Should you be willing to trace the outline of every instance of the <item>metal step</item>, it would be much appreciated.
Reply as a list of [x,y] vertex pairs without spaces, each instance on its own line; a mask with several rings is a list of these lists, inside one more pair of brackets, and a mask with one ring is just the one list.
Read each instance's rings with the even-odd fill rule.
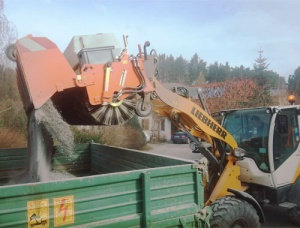
[[298,205],[290,202],[285,202],[280,204],[279,205],[279,206],[287,208],[292,208],[297,206]]

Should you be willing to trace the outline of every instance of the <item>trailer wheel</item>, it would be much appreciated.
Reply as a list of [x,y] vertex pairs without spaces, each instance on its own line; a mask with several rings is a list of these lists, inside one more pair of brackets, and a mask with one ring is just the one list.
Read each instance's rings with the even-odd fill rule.
[[212,228],[221,228],[225,227],[232,228],[257,227],[260,227],[259,218],[257,214],[255,209],[249,203],[245,201],[232,196],[228,196],[218,199],[213,203],[211,205],[212,211],[212,215],[210,219],[210,224]]
[[300,225],[300,207],[294,207],[288,210],[288,216],[290,220],[294,223],[298,225]]

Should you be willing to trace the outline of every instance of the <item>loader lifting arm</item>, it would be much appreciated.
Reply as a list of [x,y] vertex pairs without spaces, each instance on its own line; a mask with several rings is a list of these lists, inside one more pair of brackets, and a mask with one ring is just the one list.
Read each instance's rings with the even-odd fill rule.
[[[229,132],[228,132],[222,127],[209,115],[200,107],[193,102],[188,99],[177,94],[165,88],[154,78],[152,81],[153,88],[155,89],[155,93],[158,99],[152,100],[154,111],[158,112],[160,115],[168,117],[175,125],[190,134],[190,137],[197,137],[207,142],[213,146],[219,147],[223,146],[220,144],[215,145],[216,141],[220,140],[229,145],[233,149],[238,147],[236,142]],[[205,145],[194,138],[193,142],[198,144],[200,150],[202,154],[206,154],[206,156],[210,162],[215,165],[220,165],[217,160],[215,155],[210,152]],[[216,149],[225,151],[225,148],[213,148]],[[222,151],[218,151],[219,153]]]

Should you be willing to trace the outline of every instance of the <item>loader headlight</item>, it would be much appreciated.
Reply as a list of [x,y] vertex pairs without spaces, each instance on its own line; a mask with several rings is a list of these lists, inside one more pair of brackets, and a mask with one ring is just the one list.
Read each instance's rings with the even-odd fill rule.
[[244,149],[240,148],[235,148],[233,152],[234,156],[238,158],[243,158],[245,156],[246,152]]

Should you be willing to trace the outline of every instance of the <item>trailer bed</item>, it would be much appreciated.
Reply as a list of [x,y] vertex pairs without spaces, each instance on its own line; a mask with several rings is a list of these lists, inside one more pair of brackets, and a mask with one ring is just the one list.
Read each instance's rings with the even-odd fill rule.
[[202,179],[198,173],[196,165],[190,162],[127,149],[111,147],[91,143],[76,145],[75,151],[78,155],[77,159],[70,160],[63,156],[58,147],[52,162],[53,171],[71,173],[71,177],[59,180],[52,180],[48,182],[8,185],[7,181],[23,169],[27,149],[0,149],[0,179],[2,184],[0,198],[0,227],[99,227],[103,226],[108,227],[203,227],[208,218],[204,208]]

